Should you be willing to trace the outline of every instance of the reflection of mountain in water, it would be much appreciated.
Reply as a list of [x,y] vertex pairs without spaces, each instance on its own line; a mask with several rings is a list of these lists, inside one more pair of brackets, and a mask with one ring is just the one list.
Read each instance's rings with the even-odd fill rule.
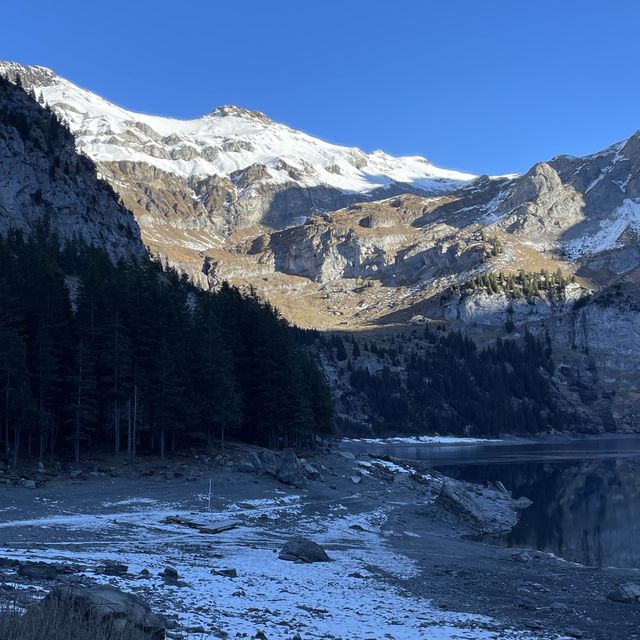
[[499,465],[485,465],[451,468],[444,471],[467,480],[480,482],[501,480],[516,497],[523,495],[533,500],[533,506],[523,512],[519,525],[504,540],[511,546],[531,547],[552,552],[568,560],[596,566],[640,567],[640,461],[636,459],[622,460],[598,460],[564,463],[534,463]]

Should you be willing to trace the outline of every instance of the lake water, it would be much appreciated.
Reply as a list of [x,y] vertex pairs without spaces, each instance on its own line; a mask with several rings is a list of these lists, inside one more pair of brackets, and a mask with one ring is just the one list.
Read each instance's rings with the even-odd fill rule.
[[533,548],[551,552],[568,560],[594,566],[640,568],[640,436],[620,436],[566,441],[522,443],[493,443],[437,446],[404,444],[348,443],[350,451],[392,455],[398,458],[423,460],[450,476],[478,483],[501,481],[515,497],[527,496],[534,504],[523,512],[519,525],[501,541],[510,546]]

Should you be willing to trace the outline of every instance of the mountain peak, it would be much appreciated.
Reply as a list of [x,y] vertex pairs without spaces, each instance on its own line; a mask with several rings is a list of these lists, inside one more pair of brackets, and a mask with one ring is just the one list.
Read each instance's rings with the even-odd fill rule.
[[34,65],[24,65],[10,61],[4,61],[0,60],[0,75],[15,83],[18,76],[24,84],[31,85],[35,85],[43,87],[51,86],[61,81],[60,77],[53,71],[47,67]]
[[256,110],[250,110],[234,105],[222,105],[214,108],[208,115],[211,117],[236,117],[254,120],[258,120],[267,124],[269,123],[273,123],[273,120],[263,113]]

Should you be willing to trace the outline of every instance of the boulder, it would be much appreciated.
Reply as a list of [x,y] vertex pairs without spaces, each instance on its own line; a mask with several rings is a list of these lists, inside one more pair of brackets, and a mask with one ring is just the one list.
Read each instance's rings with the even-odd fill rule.
[[501,491],[458,481],[448,478],[443,484],[440,492],[433,505],[480,533],[491,534],[502,533],[511,530],[518,520],[518,514],[513,504],[513,500]]
[[528,498],[523,496],[513,501],[513,505],[516,509],[523,510],[528,508],[534,503]]
[[244,460],[239,462],[236,466],[236,470],[243,473],[256,473],[257,471],[256,467],[248,460]]
[[263,450],[258,453],[252,452],[242,461],[236,467],[238,471],[250,473],[254,472],[259,476],[264,474],[272,476],[284,484],[300,487],[304,486],[306,479],[318,480],[322,479],[320,472],[314,467],[302,459],[298,458],[294,450],[287,447],[278,454],[269,450]]
[[169,584],[178,584],[179,579],[179,575],[177,570],[172,567],[168,566],[158,575],[161,577]]
[[107,560],[103,562],[102,568],[102,572],[104,575],[121,577],[126,575],[128,572],[128,566],[117,562],[112,560]]
[[280,482],[298,487],[304,486],[305,482],[305,477],[303,465],[292,448],[286,448],[279,454],[276,476]]
[[57,578],[59,573],[64,573],[63,569],[57,565],[51,563],[41,562],[21,562],[17,568],[17,572],[21,577],[36,580],[53,580]]
[[303,468],[303,472],[306,478],[312,480],[322,480],[322,476],[320,472],[312,465],[303,460],[301,460]]
[[306,538],[301,537],[293,539],[287,543],[281,551],[278,557],[283,560],[304,563],[327,562],[331,560],[323,548],[316,543]]
[[163,617],[153,613],[147,603],[136,595],[124,592],[110,585],[95,585],[91,586],[69,585],[54,588],[43,600],[43,605],[54,603],[62,605],[65,611],[75,610],[85,615],[94,617],[117,632],[146,640],[165,640],[165,621]]
[[269,450],[264,450],[259,453],[260,468],[261,472],[271,475],[276,477],[279,464],[278,456],[273,452]]
[[640,584],[636,583],[625,583],[619,585],[608,594],[608,599],[617,602],[632,604],[633,603],[640,603]]
[[222,576],[232,578],[237,578],[237,570],[233,568],[229,569],[212,569],[210,574],[217,576]]
[[36,489],[37,487],[36,483],[34,480],[30,479],[22,479],[20,482],[22,487],[29,489]]

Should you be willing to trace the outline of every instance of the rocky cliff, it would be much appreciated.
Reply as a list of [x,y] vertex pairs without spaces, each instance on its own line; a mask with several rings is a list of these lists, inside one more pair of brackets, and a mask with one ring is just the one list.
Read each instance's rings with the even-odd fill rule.
[[47,218],[60,237],[69,239],[77,235],[92,243],[106,248],[112,257],[144,253],[138,226],[130,212],[118,202],[118,198],[109,184],[99,179],[92,161],[76,152],[73,136],[54,116],[20,88],[0,78],[0,231],[5,231],[11,226],[28,232],[40,220]]

